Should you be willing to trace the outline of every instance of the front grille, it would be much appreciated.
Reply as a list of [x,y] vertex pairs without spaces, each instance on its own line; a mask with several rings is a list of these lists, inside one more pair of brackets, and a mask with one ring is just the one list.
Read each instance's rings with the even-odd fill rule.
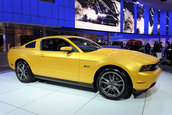
[[155,64],[150,65],[150,67],[149,71],[153,71],[157,69],[157,63]]

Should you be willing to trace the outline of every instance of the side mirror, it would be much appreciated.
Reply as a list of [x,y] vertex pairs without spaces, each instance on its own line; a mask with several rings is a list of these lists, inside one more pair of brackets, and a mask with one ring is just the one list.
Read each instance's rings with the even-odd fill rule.
[[74,48],[67,46],[63,46],[65,47],[61,47],[60,50],[60,51],[64,51],[69,53],[73,51],[71,50]]

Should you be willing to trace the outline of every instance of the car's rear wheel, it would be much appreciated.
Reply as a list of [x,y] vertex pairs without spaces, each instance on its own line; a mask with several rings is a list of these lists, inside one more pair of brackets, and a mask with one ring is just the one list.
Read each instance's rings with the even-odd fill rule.
[[35,81],[34,77],[33,76],[32,72],[28,64],[24,61],[19,61],[16,65],[16,75],[19,80],[24,83],[27,83]]
[[125,97],[128,93],[130,86],[129,88],[129,83],[128,78],[123,72],[117,69],[112,68],[108,68],[104,70],[99,74],[96,84],[98,89],[101,95],[103,95],[105,98],[114,100],[118,100]]

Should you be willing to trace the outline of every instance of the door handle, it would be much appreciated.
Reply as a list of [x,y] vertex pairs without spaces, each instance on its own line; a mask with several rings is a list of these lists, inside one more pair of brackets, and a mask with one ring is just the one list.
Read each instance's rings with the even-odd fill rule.
[[44,54],[40,54],[41,57],[44,57]]

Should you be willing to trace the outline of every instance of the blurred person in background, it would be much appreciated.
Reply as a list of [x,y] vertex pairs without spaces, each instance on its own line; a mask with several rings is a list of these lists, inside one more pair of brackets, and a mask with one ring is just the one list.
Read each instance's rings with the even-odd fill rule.
[[151,48],[149,43],[148,42],[145,46],[145,52],[146,54],[150,54],[150,48]]

